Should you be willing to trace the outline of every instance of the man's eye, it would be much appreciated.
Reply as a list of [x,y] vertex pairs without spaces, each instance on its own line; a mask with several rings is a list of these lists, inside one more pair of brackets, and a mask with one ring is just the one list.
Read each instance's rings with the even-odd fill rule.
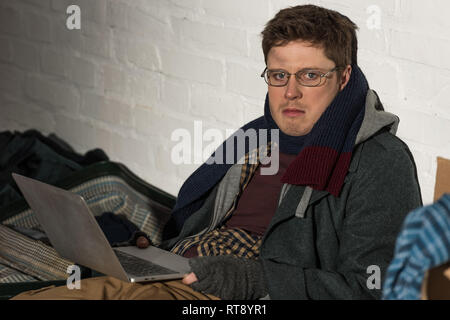
[[305,74],[305,78],[308,80],[314,80],[318,78],[319,76],[319,74],[314,72],[308,72],[306,73]]
[[276,72],[278,73],[273,73],[273,78],[276,80],[281,80],[285,79],[286,75],[285,73],[281,72]]

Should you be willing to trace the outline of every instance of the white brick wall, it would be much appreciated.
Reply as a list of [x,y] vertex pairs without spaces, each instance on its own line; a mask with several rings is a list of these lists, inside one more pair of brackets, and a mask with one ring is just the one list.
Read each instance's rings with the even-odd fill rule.
[[[195,120],[203,120],[203,133],[209,128],[219,128],[225,135],[225,130],[238,127],[262,114],[266,88],[259,76],[264,66],[259,34],[268,20],[281,8],[302,3],[314,3],[338,10],[347,15],[359,25],[359,62],[371,85],[379,94],[387,110],[400,116],[401,122],[398,134],[410,147],[415,157],[425,203],[431,203],[434,189],[437,156],[450,157],[450,21],[444,13],[450,11],[450,2],[443,0],[424,1],[416,0],[321,0],[310,1],[274,0],[0,0],[0,130],[22,130],[36,128],[47,134],[54,131],[81,152],[97,147],[103,148],[113,160],[122,162],[142,178],[175,195],[183,181],[199,164],[175,165],[170,162],[171,148],[177,143],[170,140],[171,132],[178,128],[184,128],[193,133]],[[81,30],[67,30],[66,25],[66,7],[77,3],[81,8]],[[373,5],[380,9],[380,29],[369,28],[372,11],[366,11]]]

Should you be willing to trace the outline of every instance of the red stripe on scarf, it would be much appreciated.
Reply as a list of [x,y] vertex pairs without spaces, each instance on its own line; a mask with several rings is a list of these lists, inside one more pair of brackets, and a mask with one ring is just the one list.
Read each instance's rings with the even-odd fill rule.
[[292,162],[281,179],[281,182],[296,185],[307,185],[317,190],[325,190],[338,197],[350,164],[352,153],[348,152],[339,153],[334,149],[327,147],[319,147],[306,147]]

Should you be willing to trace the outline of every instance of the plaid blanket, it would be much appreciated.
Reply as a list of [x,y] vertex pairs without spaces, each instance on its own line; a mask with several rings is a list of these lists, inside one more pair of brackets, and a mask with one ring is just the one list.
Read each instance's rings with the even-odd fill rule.
[[[39,241],[31,239],[11,229],[12,226],[32,229],[33,228],[43,231],[32,210],[28,209],[8,219],[4,220],[0,226],[0,283],[8,283],[12,282],[58,280],[67,278],[66,268],[73,263],[59,256],[54,249]],[[103,176],[89,181],[71,189],[72,192],[79,194],[85,199],[92,213],[96,216],[108,211],[117,214],[123,214],[141,230],[147,233],[153,243],[158,244],[162,241],[162,230],[170,215],[170,210],[133,189],[121,178],[114,176]]]

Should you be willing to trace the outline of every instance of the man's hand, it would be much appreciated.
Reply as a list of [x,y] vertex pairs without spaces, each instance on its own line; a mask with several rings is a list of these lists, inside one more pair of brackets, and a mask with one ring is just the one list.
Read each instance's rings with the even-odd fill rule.
[[184,276],[183,280],[182,281],[183,283],[187,285],[191,285],[193,283],[198,281],[198,280],[194,272],[192,272]]
[[141,231],[135,231],[131,239],[129,240],[129,244],[137,247],[141,249],[145,249],[146,248],[150,245],[153,245],[150,239],[147,235],[147,234]]
[[141,236],[137,238],[136,242],[136,246],[141,249],[143,249],[147,248],[150,244],[150,243],[146,237],[142,236]]
[[264,297],[267,293],[261,262],[259,260],[244,258],[240,258],[230,255],[223,256],[212,256],[192,258],[189,262],[192,272],[186,275],[181,282],[191,286],[194,290],[214,295],[222,299],[232,300],[241,299],[256,299]]

